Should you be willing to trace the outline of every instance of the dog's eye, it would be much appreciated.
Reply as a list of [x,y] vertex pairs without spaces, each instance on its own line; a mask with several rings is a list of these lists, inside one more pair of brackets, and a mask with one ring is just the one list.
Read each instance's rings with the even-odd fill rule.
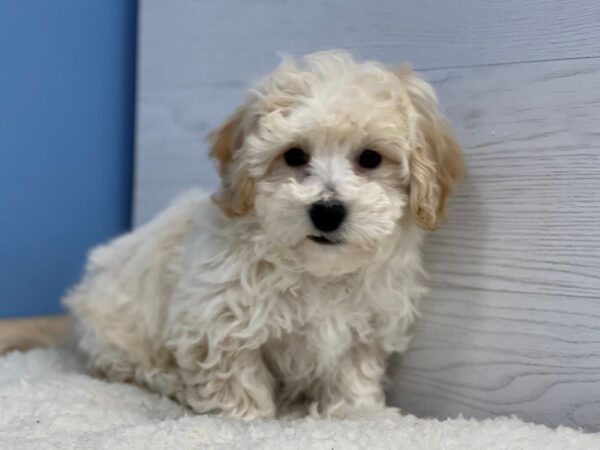
[[382,158],[380,154],[374,150],[366,149],[360,155],[358,161],[359,165],[364,168],[371,169],[375,168],[381,164]]
[[305,151],[300,148],[295,147],[289,149],[285,152],[284,157],[286,164],[292,167],[299,167],[307,164],[309,160],[309,155],[306,154]]

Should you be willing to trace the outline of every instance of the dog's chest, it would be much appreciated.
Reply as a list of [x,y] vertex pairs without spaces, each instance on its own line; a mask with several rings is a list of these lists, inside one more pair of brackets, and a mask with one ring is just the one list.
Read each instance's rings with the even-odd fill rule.
[[359,334],[367,333],[371,322],[372,312],[358,299],[350,282],[336,284],[308,285],[293,294],[282,294],[278,300],[273,312],[272,324],[284,324],[273,330],[273,338],[268,341],[263,349],[266,358],[278,374],[288,379],[310,379],[321,376],[323,372],[330,372],[357,342]]

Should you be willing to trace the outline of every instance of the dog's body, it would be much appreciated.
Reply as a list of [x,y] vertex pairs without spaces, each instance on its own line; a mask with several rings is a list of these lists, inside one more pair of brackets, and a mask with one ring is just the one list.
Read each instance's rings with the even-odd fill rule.
[[186,194],[149,224],[91,253],[85,278],[65,299],[77,319],[79,345],[91,369],[113,380],[132,381],[173,397],[200,413],[210,412],[245,417],[273,417],[284,407],[300,403],[309,407],[309,413],[340,417],[377,411],[385,406],[382,380],[389,355],[406,349],[423,287],[419,249],[425,228],[433,228],[444,214],[446,198],[462,171],[462,160],[442,117],[438,115],[432,90],[411,72],[395,74],[375,63],[357,64],[345,53],[330,52],[307,57],[303,69],[286,62],[251,95],[248,100],[213,137],[212,155],[219,161],[223,190],[213,199],[197,191]]

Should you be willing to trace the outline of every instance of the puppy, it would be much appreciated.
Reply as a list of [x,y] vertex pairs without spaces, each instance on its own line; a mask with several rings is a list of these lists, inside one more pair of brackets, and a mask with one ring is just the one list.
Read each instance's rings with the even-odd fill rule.
[[211,134],[211,156],[216,160],[223,183],[212,198],[196,191],[184,194],[149,224],[92,251],[83,280],[65,299],[75,318],[79,346],[91,371],[111,380],[133,382],[174,398],[195,411],[247,418],[270,418],[289,407],[300,405],[309,414],[327,417],[346,417],[373,413],[386,407],[382,380],[390,354],[405,351],[423,288],[420,249],[425,231],[435,229],[445,217],[449,195],[463,174],[463,158],[444,117],[439,113],[433,89],[409,69],[394,71],[374,62],[357,62],[346,52],[330,51],[308,55],[298,62],[287,60],[249,93],[245,101],[221,127]]

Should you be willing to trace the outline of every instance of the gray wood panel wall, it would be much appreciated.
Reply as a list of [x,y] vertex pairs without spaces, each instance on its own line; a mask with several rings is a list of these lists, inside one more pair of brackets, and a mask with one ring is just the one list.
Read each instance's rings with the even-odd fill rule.
[[184,0],[141,0],[135,219],[138,224],[146,221],[178,192],[194,184],[214,188],[218,179],[207,157],[203,136],[239,103],[247,86],[276,66],[279,52],[298,54],[331,47],[350,49],[357,57],[378,59],[393,64],[409,61],[437,87],[443,107],[454,124],[467,157],[470,176],[454,198],[450,223],[429,238],[425,253],[433,289],[426,300],[411,351],[392,365],[390,401],[411,413],[442,418],[462,414],[478,418],[511,413],[533,422],[578,426],[600,431],[600,3],[595,0],[377,1],[364,0],[346,1],[224,0],[220,2]]

